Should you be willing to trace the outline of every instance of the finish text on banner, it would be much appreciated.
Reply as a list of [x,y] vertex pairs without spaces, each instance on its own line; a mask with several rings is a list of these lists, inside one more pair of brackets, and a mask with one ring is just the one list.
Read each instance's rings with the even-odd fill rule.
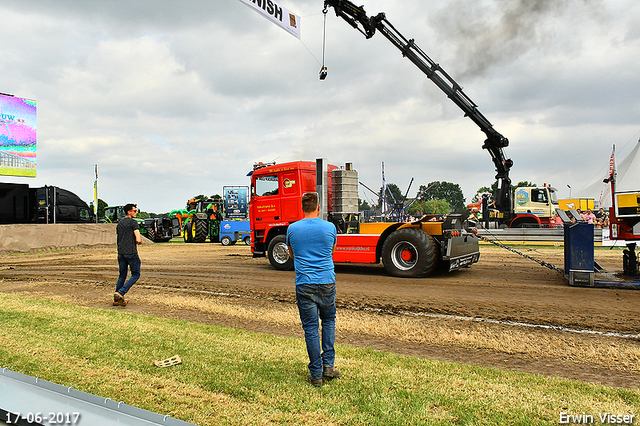
[[240,0],[240,1],[253,9],[294,36],[300,39],[300,17],[283,7],[277,2],[273,0]]

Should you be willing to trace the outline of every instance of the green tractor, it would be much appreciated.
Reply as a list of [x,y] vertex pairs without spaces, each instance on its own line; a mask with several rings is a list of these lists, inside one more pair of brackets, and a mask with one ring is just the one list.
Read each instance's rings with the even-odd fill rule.
[[223,205],[224,203],[222,199],[190,199],[187,204],[187,208],[188,214],[183,215],[182,232],[185,243],[204,243],[208,238],[211,243],[216,243],[220,242],[220,223],[223,219],[222,214]]
[[[179,226],[177,219],[159,218],[154,218],[140,219],[136,218],[135,220],[139,223],[141,235],[154,242],[167,242],[171,240],[176,233],[176,227],[179,234]],[[105,208],[105,221],[109,223],[116,223],[127,215],[124,210],[124,206],[109,206]]]

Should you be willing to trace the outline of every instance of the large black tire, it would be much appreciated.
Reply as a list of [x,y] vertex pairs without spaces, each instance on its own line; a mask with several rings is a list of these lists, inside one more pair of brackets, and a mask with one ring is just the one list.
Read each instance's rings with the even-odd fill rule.
[[232,245],[232,241],[230,237],[228,236],[223,236],[220,241],[221,245],[225,246],[229,246]]
[[247,235],[243,239],[243,243],[244,241],[245,245],[250,245],[251,243],[251,237]]
[[193,217],[194,229],[194,243],[203,243],[206,241],[208,233],[208,219],[200,219]]
[[538,222],[534,219],[530,218],[522,218],[514,221],[511,227],[514,228],[539,228],[540,226]]
[[146,238],[154,242],[158,242],[159,241],[159,237],[154,228],[153,225],[150,225],[145,227],[146,233]]
[[431,235],[419,228],[403,228],[395,231],[384,241],[382,248],[382,257],[384,266],[388,273],[392,276],[414,278],[425,277],[433,273],[437,269],[439,257],[436,243]]
[[294,263],[293,259],[289,255],[288,247],[286,244],[286,235],[278,235],[270,241],[268,248],[268,253],[267,253],[269,261],[274,268],[280,270],[289,270],[293,269]]
[[193,235],[192,222],[190,221],[186,221],[185,224],[183,231],[183,236],[185,244],[186,243],[192,243],[193,241]]

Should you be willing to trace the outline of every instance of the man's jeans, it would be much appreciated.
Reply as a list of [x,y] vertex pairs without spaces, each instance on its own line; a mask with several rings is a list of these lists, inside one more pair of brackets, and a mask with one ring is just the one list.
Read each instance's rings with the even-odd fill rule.
[[[116,292],[117,292],[124,296],[137,281],[140,277],[141,260],[137,254],[125,255],[119,254],[118,257],[119,271],[119,275],[116,286]],[[131,277],[126,281],[128,267],[131,271]]]
[[[335,320],[336,316],[335,297],[336,293],[335,284],[302,284],[296,286],[296,298],[305,338],[307,350],[310,361],[308,365],[311,377],[315,379],[322,377],[323,366],[333,366],[335,359],[334,343],[335,339]],[[322,343],[320,346],[319,325],[319,319],[322,325]]]

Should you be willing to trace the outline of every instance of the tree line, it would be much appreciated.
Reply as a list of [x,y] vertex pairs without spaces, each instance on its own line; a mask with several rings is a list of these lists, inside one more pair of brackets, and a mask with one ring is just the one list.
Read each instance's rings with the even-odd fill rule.
[[[397,185],[393,183],[387,184],[384,196],[388,204],[401,204],[408,207],[406,212],[410,215],[417,216],[428,214],[433,214],[437,215],[463,212],[467,210],[467,203],[459,184],[443,181],[433,181],[426,185],[420,185],[414,197],[405,199],[405,195]],[[365,200],[359,199],[359,211],[382,209],[383,187],[377,192],[377,202],[371,205]],[[498,182],[496,181],[490,186],[484,186],[479,188],[470,203],[474,203],[481,200],[483,194],[489,194],[490,199],[497,189]],[[538,186],[533,182],[521,181],[511,187],[512,194],[518,186]]]

